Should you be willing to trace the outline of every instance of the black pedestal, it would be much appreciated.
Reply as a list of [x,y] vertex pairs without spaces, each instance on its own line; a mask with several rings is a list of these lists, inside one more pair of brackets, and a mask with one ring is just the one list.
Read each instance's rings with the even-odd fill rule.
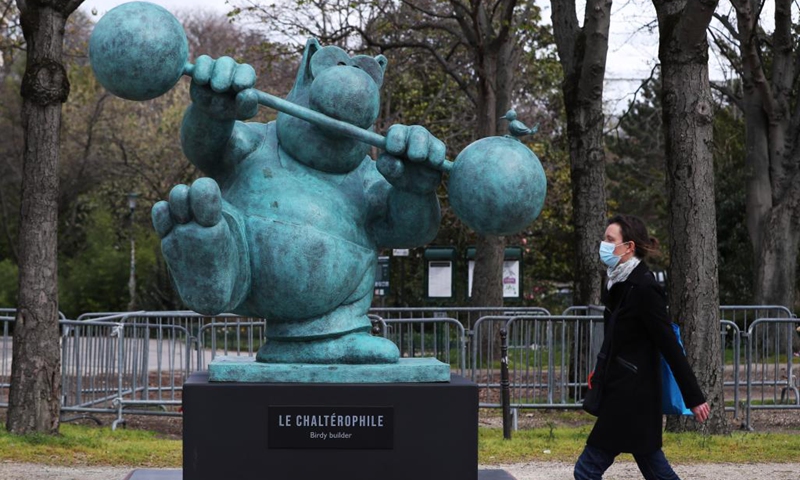
[[407,384],[271,384],[209,383],[207,373],[197,373],[190,376],[183,390],[184,440],[183,480],[317,480],[321,479],[376,480],[478,480],[477,462],[478,398],[477,385],[455,375],[449,383]]

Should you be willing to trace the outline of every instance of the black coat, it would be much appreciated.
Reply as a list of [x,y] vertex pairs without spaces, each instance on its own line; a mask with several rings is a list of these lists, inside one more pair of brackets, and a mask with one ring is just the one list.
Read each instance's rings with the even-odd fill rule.
[[660,449],[662,444],[661,353],[671,367],[687,407],[692,408],[705,402],[704,396],[673,332],[667,312],[666,295],[643,261],[631,273],[626,281],[614,284],[604,295],[606,330],[612,311],[621,307],[615,323],[610,359],[607,368],[603,403],[595,425],[587,441],[589,445],[608,451],[648,454]]

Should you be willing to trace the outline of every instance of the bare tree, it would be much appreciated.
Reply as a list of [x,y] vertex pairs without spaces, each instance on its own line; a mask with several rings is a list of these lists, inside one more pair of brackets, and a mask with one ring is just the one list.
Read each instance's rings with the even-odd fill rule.
[[[659,26],[659,58],[661,62],[663,123],[666,152],[666,170],[669,207],[670,256],[669,281],[670,314],[674,322],[682,325],[687,356],[712,409],[706,428],[712,433],[723,433],[728,430],[724,408],[722,367],[720,353],[717,241],[714,194],[712,101],[708,72],[708,46],[706,31],[718,0],[654,0]],[[672,429],[698,429],[700,424],[686,419],[671,418],[669,425]]]
[[605,170],[605,157],[603,139],[604,116],[602,103],[612,0],[590,0],[586,2],[583,26],[579,28],[575,0],[551,0],[553,27],[565,79],[562,87],[564,96],[571,161],[573,215],[576,243],[574,305],[599,305],[600,295],[601,267],[597,253],[597,245],[604,232],[606,215]]
[[[611,0],[590,0],[586,2],[583,27],[579,27],[575,0],[551,0],[553,29],[564,77],[562,88],[567,119],[567,135],[569,144],[573,211],[572,219],[575,235],[574,280],[573,305],[599,305],[602,271],[597,252],[598,241],[603,235],[606,220],[605,157],[603,138],[604,117],[602,103],[611,9]],[[575,377],[588,370],[594,352],[573,348],[579,355],[570,357],[570,380],[575,383],[583,380]],[[582,328],[572,340],[573,344],[589,344],[592,332]]]
[[36,432],[54,434],[58,432],[60,407],[61,375],[58,316],[57,244],[59,135],[61,123],[61,109],[69,94],[69,84],[62,54],[65,25],[68,18],[83,0],[17,0],[23,33],[27,44],[27,62],[21,90],[23,99],[22,120],[25,138],[19,241],[19,294],[14,334],[12,371],[7,420],[7,430],[17,434]]
[[712,85],[742,111],[745,120],[747,181],[746,188],[746,210],[747,227],[755,259],[754,303],[764,305],[783,305],[793,310],[795,303],[796,275],[798,248],[800,241],[800,102],[800,86],[797,81],[800,70],[800,49],[795,28],[792,24],[792,0],[775,0],[774,29],[770,35],[761,27],[762,3],[752,0],[733,0],[734,19],[727,15],[715,15],[722,27],[712,33],[717,47],[741,80],[741,91],[732,88],[732,84]]

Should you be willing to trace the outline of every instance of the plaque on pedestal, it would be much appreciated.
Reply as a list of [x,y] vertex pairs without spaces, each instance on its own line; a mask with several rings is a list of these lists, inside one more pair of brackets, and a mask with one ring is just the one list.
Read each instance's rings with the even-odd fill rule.
[[326,478],[356,480],[477,480],[478,391],[474,383],[454,375],[449,383],[318,384],[226,383],[208,382],[208,373],[197,373],[190,376],[184,387],[184,480],[215,480],[224,479],[251,480],[317,480]]

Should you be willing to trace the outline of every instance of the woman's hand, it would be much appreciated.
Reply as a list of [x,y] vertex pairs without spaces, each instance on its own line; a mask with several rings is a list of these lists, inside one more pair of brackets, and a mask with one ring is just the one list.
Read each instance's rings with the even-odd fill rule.
[[706,421],[708,417],[710,412],[710,408],[707,402],[690,409],[694,415],[695,419],[699,422],[702,423]]

